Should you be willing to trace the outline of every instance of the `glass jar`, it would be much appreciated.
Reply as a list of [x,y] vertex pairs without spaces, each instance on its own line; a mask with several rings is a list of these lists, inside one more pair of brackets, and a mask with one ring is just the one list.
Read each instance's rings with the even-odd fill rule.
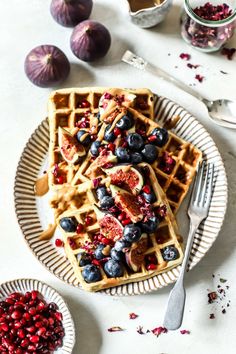
[[233,36],[236,23],[236,1],[227,1],[227,5],[223,3],[225,0],[208,2],[205,0],[184,0],[184,10],[181,17],[181,33],[184,40],[193,47],[204,52],[213,52],[218,50]]

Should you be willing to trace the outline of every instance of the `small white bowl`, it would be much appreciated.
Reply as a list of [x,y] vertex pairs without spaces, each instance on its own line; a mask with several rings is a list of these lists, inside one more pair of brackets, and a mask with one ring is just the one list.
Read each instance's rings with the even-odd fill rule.
[[4,300],[9,295],[14,292],[19,292],[24,293],[28,291],[37,290],[44,298],[47,303],[52,302],[56,303],[58,307],[58,311],[62,312],[63,318],[62,322],[65,331],[65,335],[63,339],[63,346],[54,353],[61,354],[71,354],[75,343],[75,330],[74,323],[67,305],[59,293],[54,289],[48,285],[38,280],[32,279],[15,279],[17,280],[8,281],[4,283],[0,284],[0,301]]

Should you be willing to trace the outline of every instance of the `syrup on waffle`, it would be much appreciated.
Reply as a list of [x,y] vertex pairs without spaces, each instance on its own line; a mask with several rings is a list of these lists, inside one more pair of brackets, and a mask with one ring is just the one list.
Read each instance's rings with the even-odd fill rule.
[[130,105],[152,119],[153,119],[153,94],[147,89],[128,90],[116,89],[108,89],[100,87],[92,88],[79,88],[65,89],[54,91],[50,96],[48,106],[48,110],[50,130],[49,163],[49,185],[50,189],[55,188],[62,184],[70,183],[83,159],[82,155],[76,163],[69,163],[63,158],[58,135],[59,126],[74,137],[81,129],[86,131],[92,140],[95,140],[98,132],[101,125],[99,109],[102,109],[101,97],[106,97],[106,91],[112,92],[118,99],[122,100],[122,104]]
[[[97,196],[93,181],[89,180],[79,185],[73,187],[76,195],[81,202],[75,209],[67,210],[59,216],[57,222],[63,236],[66,254],[73,267],[76,277],[84,289],[90,291],[95,291],[127,283],[146,279],[179,265],[182,261],[183,255],[182,251],[176,223],[165,194],[159,185],[152,167],[146,163],[141,163],[135,167],[143,177],[142,186],[139,186],[138,196],[136,190],[135,194],[131,194],[129,189],[122,183],[122,189],[118,186],[111,185],[111,179],[108,173],[104,172],[104,178],[99,182],[99,186],[106,186],[108,193],[111,192],[116,204],[107,210],[102,210],[100,201]],[[123,249],[124,253],[124,259],[123,263],[118,262],[122,270],[122,275],[115,277],[108,274],[106,270],[106,264],[110,259],[110,251],[117,243],[122,236],[122,229],[126,225],[127,215],[121,219],[121,213],[127,213],[122,208],[121,198],[117,202],[117,197],[125,191],[125,187],[130,199],[128,202],[133,199],[132,204],[138,203],[143,215],[142,223],[146,223],[154,214],[158,221],[156,230],[147,234],[146,228],[142,233],[141,238],[135,242],[131,243],[128,249]],[[87,266],[93,267],[99,276],[99,280],[95,281],[88,281],[85,274]],[[104,231],[104,223],[105,217],[116,221],[122,228],[113,229]],[[152,203],[146,202],[142,195],[145,184],[148,185],[155,197]],[[104,255],[102,259],[96,259],[95,249],[102,244],[104,245]],[[68,219],[72,221],[69,232],[65,230],[64,226]],[[127,173],[132,166],[123,165]],[[86,260],[85,264],[81,263],[81,259]]]

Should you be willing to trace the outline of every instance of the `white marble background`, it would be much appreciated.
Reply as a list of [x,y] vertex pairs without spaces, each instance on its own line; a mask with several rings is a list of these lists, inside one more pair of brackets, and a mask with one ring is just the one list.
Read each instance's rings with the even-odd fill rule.
[[[182,1],[174,1],[174,5],[165,22],[153,29],[145,30],[139,28],[130,23],[125,0],[95,0],[91,18],[103,23],[109,28],[113,40],[111,50],[105,59],[90,65],[77,60],[70,51],[69,40],[71,29],[64,28],[55,23],[49,13],[49,0],[16,0],[6,1],[0,0],[0,90],[1,120],[0,157],[1,161],[0,180],[0,231],[0,282],[21,277],[38,278],[55,287],[67,300],[76,323],[77,342],[73,354],[161,354],[195,354],[202,353],[212,354],[235,353],[236,306],[235,261],[236,257],[235,240],[236,220],[235,215],[236,155],[235,132],[214,125],[208,120],[206,110],[202,104],[190,96],[155,77],[135,70],[119,61],[123,53],[128,47],[151,61],[188,84],[194,83],[195,71],[186,68],[186,63],[179,59],[180,52],[189,52],[192,56],[192,63],[202,65],[197,71],[207,78],[202,84],[196,83],[196,91],[210,98],[226,97],[236,99],[236,55],[233,61],[229,61],[219,54],[202,54],[188,47],[181,38],[179,32],[179,14]],[[186,279],[187,299],[183,328],[191,330],[191,335],[181,335],[178,331],[165,334],[157,338],[150,334],[140,336],[135,330],[139,324],[148,329],[161,325],[165,306],[170,287],[147,295],[122,298],[113,298],[96,294],[88,294],[65,284],[49,273],[34,257],[25,243],[17,223],[14,211],[13,190],[16,167],[24,146],[32,132],[46,115],[46,102],[50,90],[35,87],[26,79],[23,69],[24,58],[30,49],[41,44],[55,44],[65,52],[72,64],[71,74],[62,87],[79,86],[95,86],[148,87],[159,94],[167,96],[182,105],[198,118],[213,137],[224,159],[229,181],[229,205],[224,225],[216,242],[204,259],[188,274]],[[214,308],[207,304],[207,289],[214,289],[217,283],[212,277],[213,273],[227,279],[230,287],[227,293],[232,305],[224,316],[221,312],[220,304]],[[125,327],[126,331],[118,333],[108,333],[107,328],[114,325]],[[130,312],[139,313],[139,318],[133,321],[127,319]],[[208,315],[212,312],[216,313],[216,320],[209,320]],[[236,46],[235,36],[229,45]],[[223,75],[220,70],[227,71],[229,75]]]

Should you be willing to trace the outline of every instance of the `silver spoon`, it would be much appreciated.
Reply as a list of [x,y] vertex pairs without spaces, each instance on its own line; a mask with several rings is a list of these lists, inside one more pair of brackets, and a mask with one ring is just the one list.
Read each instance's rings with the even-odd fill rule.
[[205,104],[208,110],[209,116],[210,119],[217,124],[229,128],[236,129],[236,101],[232,101],[227,99],[220,99],[212,101],[206,99],[200,95],[194,90],[182,82],[176,79],[161,69],[149,63],[142,58],[127,50],[122,57],[122,61],[131,65],[138,69],[150,72],[151,73],[157,75],[167,81],[172,83],[179,88],[192,95]]

